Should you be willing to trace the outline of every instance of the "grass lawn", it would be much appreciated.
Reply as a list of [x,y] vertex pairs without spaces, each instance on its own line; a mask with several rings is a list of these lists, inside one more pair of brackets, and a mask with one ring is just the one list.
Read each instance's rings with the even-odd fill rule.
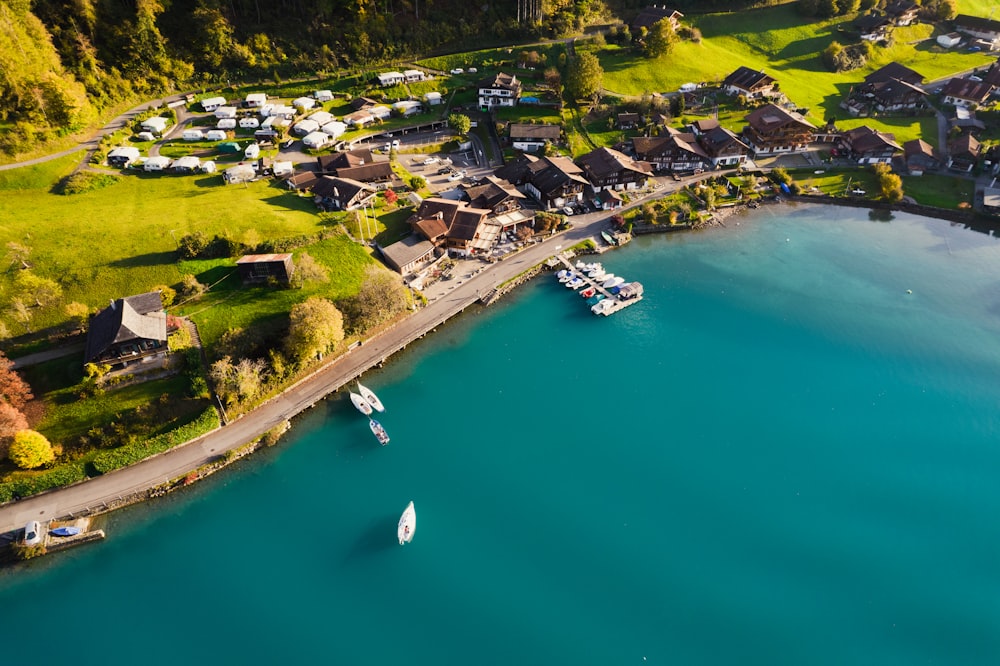
[[330,279],[327,283],[310,282],[300,289],[292,289],[262,285],[243,286],[236,273],[235,258],[185,261],[177,265],[179,272],[195,274],[203,284],[213,285],[209,292],[197,300],[171,309],[175,314],[188,315],[197,323],[202,340],[209,349],[228,329],[243,329],[253,326],[268,331],[287,324],[287,315],[292,306],[311,296],[321,296],[335,301],[356,293],[366,265],[372,262],[369,251],[343,234],[308,245],[294,252],[296,258],[304,251],[327,268]]
[[[50,192],[60,176],[70,171],[75,160],[69,158],[33,167],[0,173],[0,189],[17,190],[16,196],[0,196],[0,236],[32,247],[30,260],[37,274],[57,281],[63,289],[63,302],[80,301],[93,308],[105,306],[111,299],[148,290],[158,284],[176,284],[184,272],[175,261],[176,238],[195,231],[240,239],[252,228],[263,240],[317,233],[322,225],[311,200],[291,193],[267,181],[231,186],[223,185],[220,177],[129,174],[110,187],[67,197]],[[24,331],[5,312],[13,291],[13,274],[4,271],[0,276],[0,314],[12,335]],[[31,328],[37,329],[62,322],[65,318],[60,308],[36,310]]]
[[859,187],[866,192],[865,198],[873,198],[878,195],[879,190],[876,176],[870,168],[853,168],[849,169],[824,169],[822,174],[816,174],[814,170],[788,170],[790,174],[805,193],[820,193],[832,196],[845,196],[849,190]]
[[922,176],[903,176],[903,188],[905,195],[912,197],[920,204],[949,209],[959,209],[961,204],[967,204],[971,206],[973,202],[974,182],[967,179],[942,175],[926,174]]

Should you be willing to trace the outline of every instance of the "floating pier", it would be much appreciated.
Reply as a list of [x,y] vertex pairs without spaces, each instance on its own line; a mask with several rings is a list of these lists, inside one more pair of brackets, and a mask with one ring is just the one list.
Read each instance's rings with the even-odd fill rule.
[[[581,285],[581,290],[593,289],[596,294],[601,294],[604,298],[592,307],[592,313],[607,316],[643,300],[641,283],[627,283],[633,285],[632,289],[627,291],[630,295],[621,299],[620,294],[614,294],[602,286],[604,278],[596,279],[588,277],[568,260],[564,255],[558,255],[555,259],[564,266],[567,270],[572,271],[575,276],[583,280],[585,286]],[[577,294],[577,288],[572,291]]]

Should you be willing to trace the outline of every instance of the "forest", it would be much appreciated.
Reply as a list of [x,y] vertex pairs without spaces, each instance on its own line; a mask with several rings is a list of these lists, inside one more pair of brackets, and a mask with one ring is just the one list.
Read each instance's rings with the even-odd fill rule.
[[[585,26],[630,19],[646,2],[642,0],[503,0],[478,4],[457,0],[106,0],[0,0],[0,151],[14,155],[58,133],[72,132],[93,123],[100,112],[133,101],[139,102],[182,87],[211,87],[229,82],[360,71],[378,64],[424,55],[578,34]],[[776,3],[780,0],[682,0],[673,4],[683,12],[725,11]]]

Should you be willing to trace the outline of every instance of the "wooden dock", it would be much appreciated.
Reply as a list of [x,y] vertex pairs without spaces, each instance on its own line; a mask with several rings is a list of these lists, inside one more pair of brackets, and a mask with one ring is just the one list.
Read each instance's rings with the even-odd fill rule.
[[554,258],[567,269],[572,271],[587,283],[588,286],[583,287],[578,291],[574,291],[574,293],[591,288],[605,297],[601,302],[611,302],[610,306],[604,306],[604,310],[599,313],[606,316],[623,309],[642,300],[642,294],[632,298],[624,300],[620,299],[602,286],[600,282],[581,273],[564,255],[561,254]]

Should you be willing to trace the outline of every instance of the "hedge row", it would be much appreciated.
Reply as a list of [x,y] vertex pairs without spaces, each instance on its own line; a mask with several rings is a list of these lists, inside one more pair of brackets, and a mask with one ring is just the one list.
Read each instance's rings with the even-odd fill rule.
[[17,497],[27,497],[54,488],[63,487],[87,478],[85,463],[75,462],[62,465],[40,474],[0,483],[0,502],[7,502]]
[[103,474],[132,464],[186,442],[217,428],[220,424],[217,412],[214,408],[209,407],[193,421],[174,430],[152,438],[123,446],[116,449],[100,453],[93,461],[94,468],[98,474]]

